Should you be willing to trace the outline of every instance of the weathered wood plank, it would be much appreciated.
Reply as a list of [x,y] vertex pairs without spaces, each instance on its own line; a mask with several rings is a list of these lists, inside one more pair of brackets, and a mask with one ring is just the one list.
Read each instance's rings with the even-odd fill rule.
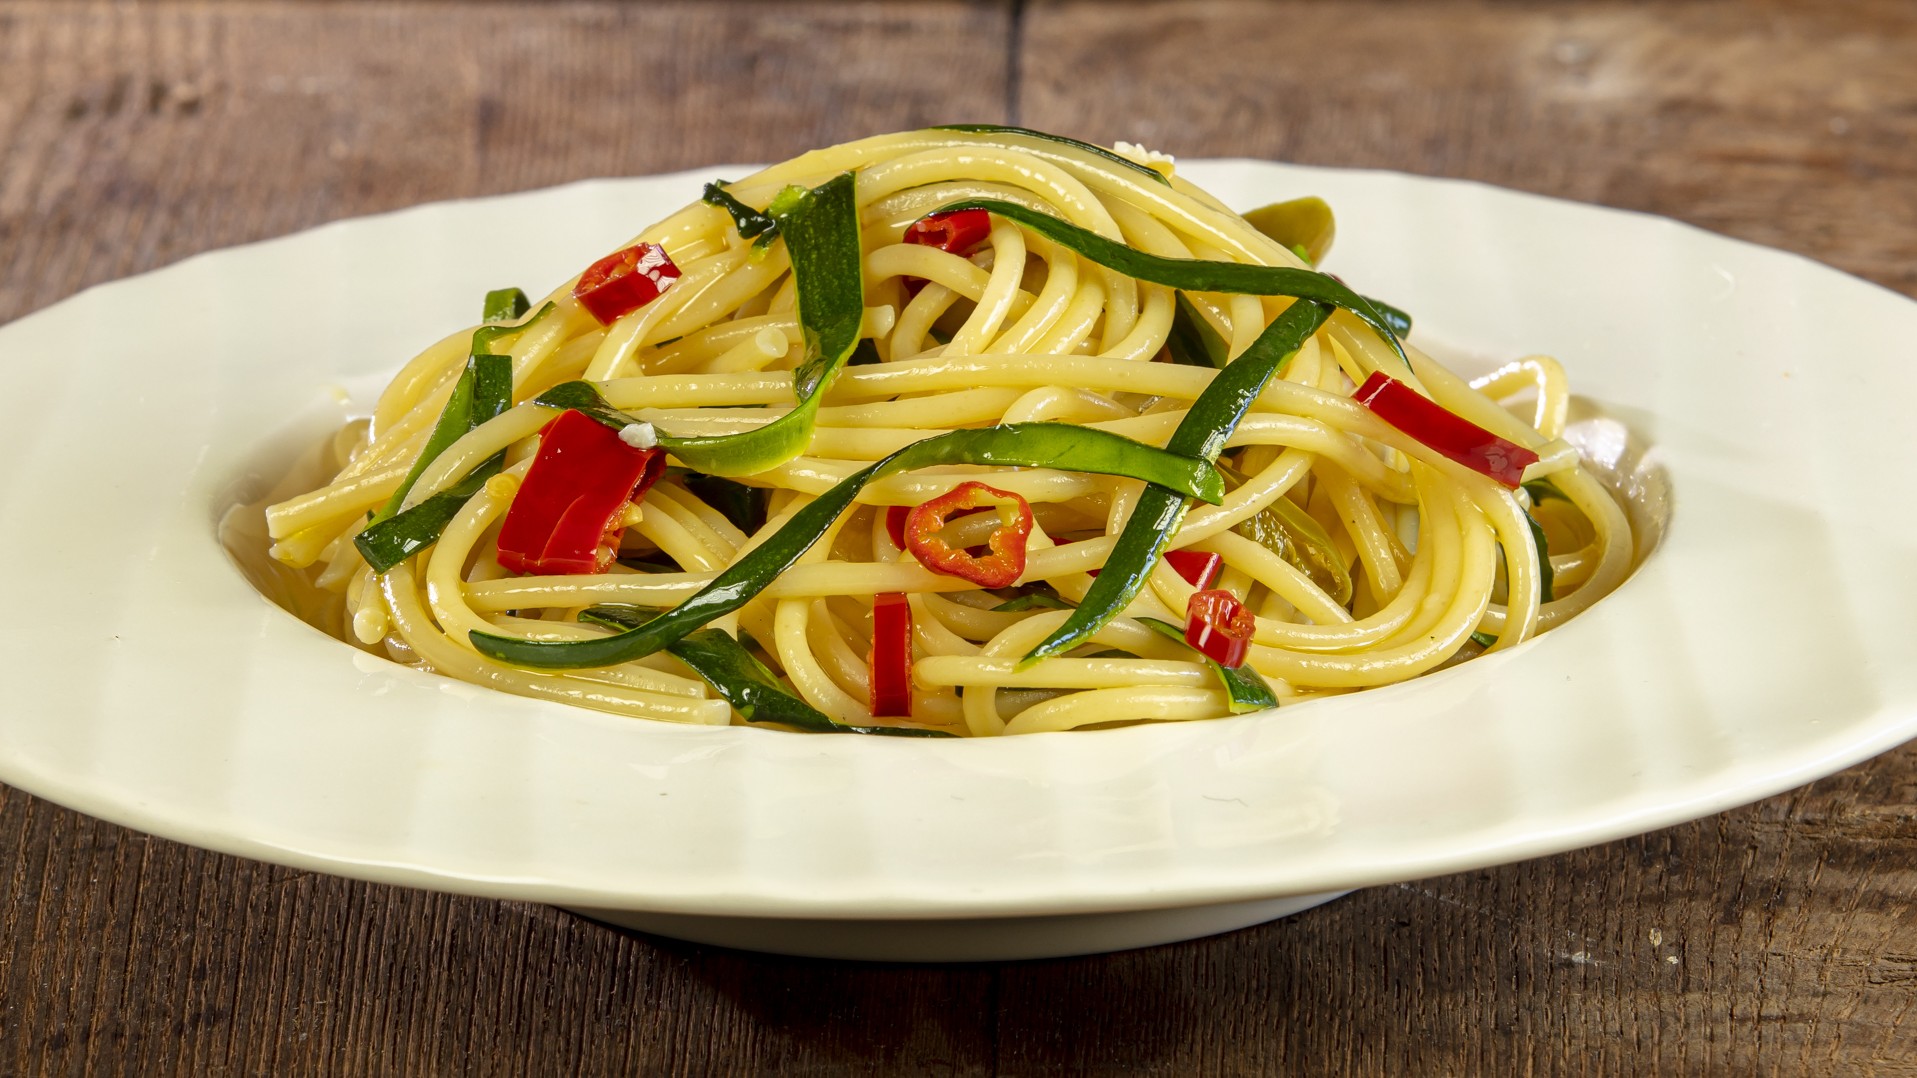
[[1285,923],[1187,945],[1095,959],[1033,964],[1003,970],[998,1059],[1013,1073],[1059,1068],[1081,1073],[1319,1072],[1368,1074],[1582,1072],[1603,1074],[1908,1073],[1917,1059],[1907,1023],[1917,1005],[1911,946],[1917,942],[1917,888],[1911,884],[1909,821],[1917,815],[1917,752],[1908,749],[1761,805],[1624,842],[1533,862],[1363,892]]
[[[532,188],[585,177],[651,173],[754,158],[774,159],[875,131],[1007,114],[1008,5],[951,2],[901,5],[769,3],[376,4],[0,4],[0,198],[0,321],[18,316],[81,288],[209,249],[420,202]],[[952,41],[968,42],[963,68],[946,63]]]
[[1264,3],[1242,0],[1107,4],[1077,0],[1035,3],[1025,19],[1020,115],[1028,124],[1063,127],[1095,140],[1126,139],[1193,156],[1245,156],[1462,177],[1581,200],[1654,212],[1818,258],[1903,291],[1917,293],[1917,206],[1907,194],[1917,173],[1917,7],[1890,2],[1489,3]]

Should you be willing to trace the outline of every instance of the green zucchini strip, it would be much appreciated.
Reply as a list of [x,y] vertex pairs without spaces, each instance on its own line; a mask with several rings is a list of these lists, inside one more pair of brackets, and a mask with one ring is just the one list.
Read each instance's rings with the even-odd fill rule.
[[[693,470],[720,476],[749,475],[772,468],[798,455],[809,442],[823,392],[856,345],[863,316],[862,263],[852,173],[845,173],[812,190],[790,188],[775,201],[772,213],[792,255],[806,353],[794,377],[799,406],[770,424],[740,434],[697,438],[659,437],[660,444]],[[459,437],[510,406],[510,366],[485,362],[498,338],[530,328],[554,308],[550,302],[522,325],[485,325],[474,331],[470,363],[408,476],[355,543],[378,573],[434,542],[465,501],[500,465],[496,457],[452,487],[395,516],[423,470]],[[489,292],[485,311],[489,316],[510,307],[511,297]]]
[[1167,176],[1157,170],[1119,154],[1112,150],[1071,138],[1016,126],[985,124],[954,124],[935,126],[932,130],[981,135],[1006,134],[1068,146],[1149,177],[1159,183],[1170,187],[1171,181]]
[[1020,612],[1037,609],[1073,609],[1075,604],[1053,593],[1043,592],[1032,592],[1006,601],[991,608],[991,612]]
[[[1232,531],[1257,543],[1303,573],[1339,605],[1347,606],[1352,598],[1353,582],[1330,536],[1319,522],[1287,497],[1280,497],[1257,514],[1235,526]],[[1221,464],[1220,471],[1241,486],[1248,478]]]
[[516,321],[524,316],[530,308],[530,304],[524,292],[516,287],[489,291],[484,298],[482,323],[499,323]]
[[1228,345],[1198,311],[1182,291],[1175,294],[1174,316],[1166,345],[1173,361],[1180,364],[1220,370],[1229,362]]
[[[1279,707],[1279,702],[1275,693],[1259,673],[1248,664],[1234,668],[1226,667],[1195,649],[1190,649],[1214,671],[1228,694],[1230,711],[1235,715]],[[1162,635],[1187,647],[1183,630],[1167,622],[1153,618],[1137,618],[1136,620]]]
[[[991,433],[991,438],[978,440],[978,448],[967,452],[1001,455],[1004,459],[941,462],[1038,466],[1125,476],[1169,487],[1211,504],[1219,504],[1225,493],[1223,477],[1212,463],[1158,448],[1094,428],[1051,422],[1031,422],[948,432],[908,446],[867,468],[878,468],[929,443],[950,441],[952,445],[970,444],[959,435]],[[611,406],[592,382],[574,381],[558,385],[532,399],[537,405],[578,411],[617,432],[640,420]],[[1068,447],[1065,432],[1082,437],[1084,445]],[[929,461],[887,469],[885,474],[935,463]],[[953,452],[945,448],[927,452]]]
[[[427,466],[464,434],[510,406],[510,363],[505,364],[505,393],[501,404],[499,365],[480,363],[481,357],[494,356],[493,346],[500,337],[530,329],[555,308],[549,303],[524,323],[513,325],[483,325],[473,331],[468,363],[418,457],[402,482],[374,517],[376,523],[394,516]],[[499,311],[511,304],[510,298],[498,299],[503,291],[518,294],[521,302],[525,299],[517,288],[488,293],[485,304],[486,321],[492,322]],[[483,386],[477,384],[481,367],[488,367]]]
[[[953,737],[950,732],[920,728],[846,724],[834,720],[785,687],[773,673],[732,636],[722,630],[709,628],[693,632],[665,647],[668,653],[683,661],[749,722],[782,724],[813,732],[912,737]],[[656,612],[617,603],[591,607],[581,612],[578,619],[623,631],[636,628],[657,617]]]
[[1271,267],[1210,260],[1170,258],[1149,254],[1064,221],[1058,217],[1014,203],[992,199],[966,199],[939,207],[937,214],[977,208],[1013,220],[1070,249],[1093,262],[1136,279],[1187,291],[1268,296],[1287,296],[1348,310],[1371,328],[1402,359],[1407,358],[1388,320],[1366,299],[1326,273],[1290,267]]
[[[467,363],[421,452],[397,489],[353,541],[375,573],[382,573],[435,541],[460,508],[503,465],[503,455],[495,455],[452,486],[401,512],[402,505],[426,467],[462,436],[510,408],[512,387],[511,356],[493,351],[499,338],[527,330],[556,309],[550,301],[529,319],[514,325],[486,324],[474,330]],[[523,292],[516,288],[488,292],[483,311],[488,322],[524,314],[527,305]]]
[[803,359],[793,374],[797,407],[764,426],[732,435],[680,438],[660,432],[659,443],[692,470],[719,476],[745,476],[771,469],[799,455],[809,443],[823,395],[858,343],[864,311],[860,238],[853,173],[847,171],[814,189],[789,188],[774,200],[769,212],[785,242],[792,263],[804,349]]
[[[1177,532],[1190,504],[1186,496],[1162,486],[1145,486],[1106,563],[1081,602],[1062,625],[1021,660],[1022,667],[1077,647],[1122,611],[1142,591],[1152,569]],[[1271,379],[1324,322],[1331,312],[1317,302],[1298,302],[1274,320],[1244,352],[1216,376],[1191,407],[1166,444],[1169,452],[1208,461],[1216,458],[1247,409]]]
[[500,471],[499,457],[489,459],[453,485],[440,491],[393,517],[370,525],[354,538],[355,545],[375,573],[382,573],[436,542],[467,501],[482,488],[485,482]]
[[[1222,496],[1223,481],[1211,464],[1098,430],[1057,423],[1031,423],[952,431],[911,444],[845,479],[796,512],[778,532],[735,562],[697,593],[658,618],[626,632],[590,641],[536,641],[473,631],[471,641],[482,654],[503,661],[536,668],[587,668],[613,665],[659,651],[707,623],[744,605],[799,559],[854,502],[858,493],[870,482],[897,473],[930,466],[958,464],[1040,467],[1147,479],[1147,490],[1168,490],[1182,508],[1188,495],[1209,500]],[[1183,489],[1181,493],[1159,485],[1161,481]]]

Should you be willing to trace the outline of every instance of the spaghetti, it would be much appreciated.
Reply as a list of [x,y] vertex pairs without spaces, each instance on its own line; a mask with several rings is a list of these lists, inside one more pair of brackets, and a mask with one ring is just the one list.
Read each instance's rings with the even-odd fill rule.
[[[1330,239],[1330,214],[1306,199],[1241,216],[1180,178],[1167,160],[1009,128],[962,127],[886,135],[812,152],[730,184],[720,183],[533,307],[512,290],[488,295],[484,323],[444,338],[401,368],[369,416],[341,431],[334,479],[266,510],[273,556],[344,599],[343,637],[395,659],[500,690],[664,721],[890,734],[979,736],[1209,718],[1400,681],[1488,650],[1507,649],[1581,611],[1618,585],[1633,565],[1634,536],[1622,506],[1563,439],[1569,388],[1556,361],[1533,356],[1469,383],[1402,340],[1404,316],[1311,267]],[[1504,406],[1530,394],[1526,416]]]

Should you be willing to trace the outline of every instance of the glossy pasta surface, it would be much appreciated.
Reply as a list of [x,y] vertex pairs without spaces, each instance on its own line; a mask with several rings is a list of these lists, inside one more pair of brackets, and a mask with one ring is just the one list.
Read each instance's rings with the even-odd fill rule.
[[[475,684],[642,718],[713,726],[767,721],[669,649],[600,667],[538,670],[489,656],[474,639],[592,640],[615,630],[579,614],[593,607],[664,612],[695,595],[841,482],[900,449],[953,430],[1061,422],[1164,447],[1220,371],[1170,360],[1170,338],[1197,328],[1235,361],[1296,301],[1288,296],[1185,291],[1125,275],[1006,215],[966,254],[901,240],[916,220],[964,199],[1014,203],[1157,257],[1307,270],[1299,255],[1179,177],[1175,167],[1016,131],[931,130],[881,136],[809,153],[726,186],[741,204],[762,211],[784,191],[855,175],[863,308],[859,358],[825,380],[811,436],[796,458],[729,481],[765,494],[744,517],[702,477],[674,464],[624,517],[617,560],[595,574],[517,575],[500,568],[497,536],[556,413],[533,398],[564,383],[591,382],[609,406],[678,438],[735,435],[792,411],[809,329],[786,244],[744,238],[728,211],[701,201],[678,211],[630,240],[661,245],[682,275],[654,300],[604,326],[561,284],[546,315],[496,341],[511,363],[511,407],[466,432],[419,471],[401,507],[418,506],[500,453],[499,471],[465,498],[432,545],[377,573],[353,540],[409,477],[466,368],[473,326],[448,336],[402,367],[369,417],[339,433],[337,475],[325,486],[267,509],[274,556],[344,598],[343,639]],[[1635,543],[1624,509],[1561,439],[1570,388],[1555,360],[1527,356],[1472,384],[1340,308],[1284,361],[1225,439],[1219,504],[1190,501],[1166,545],[1220,558],[1217,580],[1257,616],[1246,663],[1281,705],[1403,680],[1543,632],[1613,590],[1631,570]],[[785,572],[709,626],[742,641],[778,687],[835,724],[985,736],[1227,716],[1236,700],[1203,655],[1146,622],[1185,626],[1195,585],[1161,559],[1143,588],[1086,639],[1058,656],[1023,663],[1085,600],[1147,488],[1141,479],[1046,468],[958,464],[908,470],[873,480]],[[973,480],[1027,501],[1033,521],[1019,578],[994,590],[934,569],[895,543],[886,510],[934,500]],[[1353,397],[1379,371],[1537,459],[1517,489],[1459,463]],[[904,595],[911,615],[909,715],[873,716],[874,597]],[[951,545],[979,547],[999,518],[989,513],[953,521]],[[1363,266],[1340,267],[1361,292]]]

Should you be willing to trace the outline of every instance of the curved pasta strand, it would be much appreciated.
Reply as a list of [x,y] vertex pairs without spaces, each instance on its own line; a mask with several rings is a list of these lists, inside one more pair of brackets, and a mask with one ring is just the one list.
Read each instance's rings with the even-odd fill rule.
[[[353,541],[414,465],[464,370],[471,328],[436,339],[400,368],[365,419],[334,437],[332,478],[267,510],[272,553],[336,596],[326,617],[358,644],[475,684],[642,717],[719,725],[744,719],[667,652],[576,672],[519,670],[480,656],[470,632],[561,642],[605,635],[577,614],[595,603],[669,610],[776,535],[811,500],[896,449],[944,432],[1007,423],[1066,422],[1164,446],[1220,374],[1210,366],[1162,362],[1181,311],[1177,289],[1133,279],[1000,216],[974,250],[954,253],[903,239],[914,221],[959,199],[996,198],[1052,215],[1151,255],[1298,268],[1296,255],[1160,162],[1158,176],[1085,146],[1012,131],[924,131],[883,135],[807,153],[726,186],[746,207],[766,207],[788,184],[814,186],[854,169],[863,312],[854,359],[824,386],[804,449],[779,465],[712,487],[681,476],[683,461],[608,524],[638,557],[671,559],[678,571],[648,572],[615,561],[599,573],[511,576],[492,545],[555,412],[530,399],[565,380],[591,380],[611,405],[676,437],[748,432],[791,412],[808,336],[787,244],[743,238],[728,211],[695,202],[642,231],[637,239],[665,245],[681,275],[659,298],[603,326],[572,295],[577,276],[548,293],[555,310],[494,344],[513,361],[512,408],[460,435],[421,471],[402,508],[415,508],[499,454],[507,464],[418,554],[375,575]],[[1217,556],[1216,579],[1255,613],[1248,663],[1283,703],[1391,683],[1478,653],[1472,636],[1506,649],[1581,612],[1618,586],[1646,553],[1620,501],[1564,438],[1572,389],[1561,363],[1526,355],[1473,380],[1445,368],[1413,344],[1398,351],[1342,310],[1291,356],[1223,440],[1230,487],[1219,504],[1192,504],[1168,549]],[[780,682],[836,722],[869,726],[874,597],[899,592],[912,615],[912,723],[976,737],[1218,717],[1230,710],[1215,671],[1137,618],[1181,624],[1197,587],[1171,559],[1153,566],[1131,603],[1077,651],[1027,667],[1021,660],[1084,600],[1144,489],[1141,479],[969,465],[921,469],[871,482],[797,563],[712,627],[753,641]],[[1021,575],[991,592],[892,537],[899,514],[974,480],[1023,498],[1034,517]],[[1539,506],[1385,421],[1351,394],[1375,370],[1391,374],[1447,411],[1539,454],[1526,478],[1549,477],[1563,497]],[[1187,291],[1184,306],[1236,356],[1293,302],[1290,298]],[[1287,528],[1321,529],[1352,584],[1350,600],[1326,593],[1270,519],[1247,525],[1275,506],[1289,514]],[[959,550],[983,546],[999,524],[991,514],[947,520],[940,535]],[[1552,538],[1553,595],[1546,603],[1528,506]]]

